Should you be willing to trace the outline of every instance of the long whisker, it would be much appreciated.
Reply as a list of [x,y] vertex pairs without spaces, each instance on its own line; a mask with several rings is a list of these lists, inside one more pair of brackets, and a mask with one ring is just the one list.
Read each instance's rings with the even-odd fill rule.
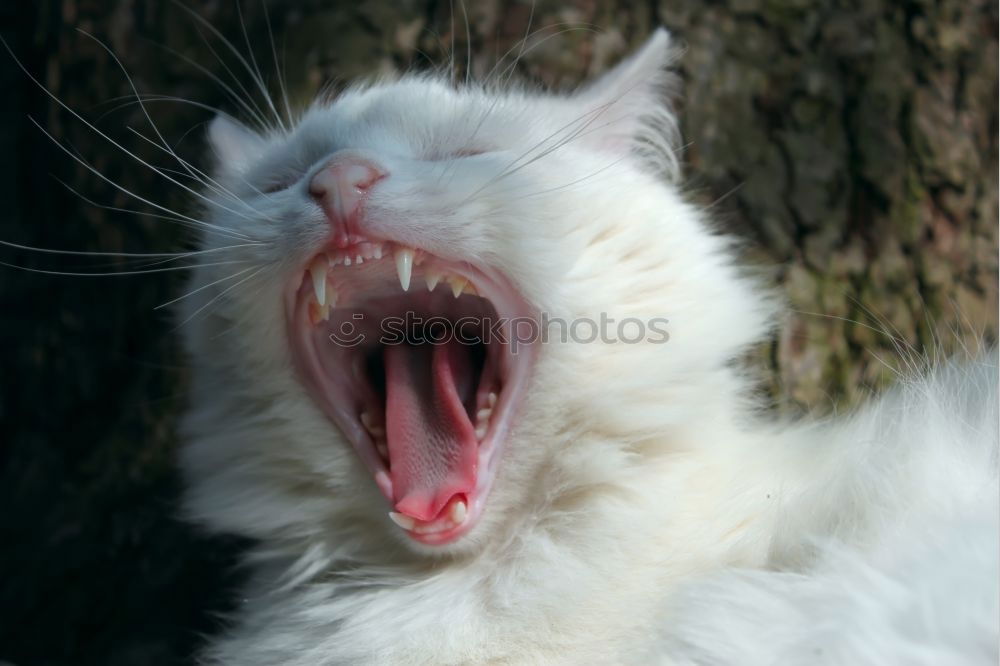
[[515,66],[525,55],[545,41],[534,44],[527,52],[523,51],[527,43],[533,37],[545,31],[569,26],[568,29],[555,33],[552,37],[576,30],[589,30],[595,33],[599,31],[594,24],[562,21],[543,26],[529,33],[535,10],[535,2],[533,1],[527,29],[523,38],[517,41],[500,56],[490,70],[483,78],[484,83],[490,81],[496,72],[497,68],[503,64],[515,49],[520,49],[514,59],[498,76],[497,80],[498,84],[511,66]]
[[[531,34],[531,28],[536,8],[536,0],[532,0],[529,16],[524,35],[520,43],[520,48],[518,53],[514,60],[515,65],[521,60],[524,50],[524,48]],[[493,71],[491,68],[491,75]],[[504,57],[506,57],[506,52]],[[493,70],[496,66],[495,64]]]
[[[168,151],[171,155],[191,172],[191,176],[210,189],[220,195],[233,200],[244,205],[250,210],[254,212],[258,212],[255,208],[207,174],[191,164],[171,151]],[[131,127],[127,127],[127,129],[133,133],[138,137],[148,142],[161,150],[165,149],[138,131]]]
[[472,53],[471,32],[468,14],[464,1],[465,0],[460,0],[460,4],[462,11],[464,20],[466,36],[466,46],[467,54],[466,61],[465,84],[468,87],[472,71]]
[[[579,138],[613,124],[619,120],[612,120],[592,128],[589,128],[598,118],[602,114],[617,103],[636,86],[631,86],[619,95],[610,101],[580,115],[537,143],[531,148],[520,155],[499,173],[465,199],[463,203],[474,197],[488,187],[511,175]],[[544,150],[519,166],[514,167],[517,163],[572,126],[582,122],[580,127],[573,129],[567,137],[558,140],[556,144]]]
[[134,95],[140,109],[159,140],[159,144],[149,141],[155,146],[159,147],[177,160],[192,178],[203,184],[207,184],[193,172],[169,145],[150,115],[131,76],[116,54],[102,41],[84,30],[78,28],[78,32],[88,37],[99,45],[118,66]]
[[259,245],[258,243],[248,243],[198,250],[170,253],[141,253],[97,251],[84,251],[64,250],[26,245],[0,240],[0,245],[15,249],[47,254],[100,257],[156,258],[170,257],[174,259],[213,253],[238,248]]
[[450,76],[452,85],[457,85],[455,78],[456,74],[455,65],[455,45],[454,0],[449,0],[450,22],[449,34],[450,40],[449,62]]
[[[167,180],[208,203],[248,220],[253,219],[218,202],[200,193],[161,171],[117,142],[84,118],[61,100],[32,75],[16,57],[5,40],[0,39],[7,51],[24,74],[50,98],[88,128],[130,157]],[[41,129],[41,125],[32,119],[33,123]],[[52,137],[46,132],[46,136]]]
[[151,42],[155,46],[178,58],[195,69],[217,85],[237,104],[257,122],[260,128],[266,130],[269,126],[256,103],[253,107],[245,98],[250,98],[250,102],[254,102],[252,98],[244,89],[244,96],[239,95],[235,90],[207,68],[191,58],[167,46]]
[[[498,74],[498,85],[504,85],[513,76],[516,71],[516,67],[523,57],[526,56],[549,40],[567,33],[577,31],[585,31],[598,33],[599,31],[588,25],[570,27],[559,31],[545,37],[534,44],[526,50],[523,50],[524,45],[522,42],[522,50],[514,60],[502,71]],[[562,25],[567,25],[566,22],[549,26],[539,29],[536,33]]]
[[0,262],[0,266],[11,268],[34,273],[74,277],[95,277],[126,276],[186,270],[203,267],[242,264],[248,261],[232,260],[233,261],[214,262],[181,266],[173,266],[149,269],[128,271],[94,272],[74,272],[40,269],[3,262]]
[[541,159],[571,142],[579,138],[600,130],[613,124],[618,121],[612,120],[589,129],[586,128],[597,118],[595,117],[576,130],[570,135],[556,144],[530,159],[526,162],[500,175],[497,180],[505,178],[528,166]]
[[[120,212],[170,221],[187,227],[202,230],[202,225],[207,225],[207,231],[211,231],[221,236],[230,238],[234,240],[246,240],[248,245],[264,245],[261,241],[252,239],[248,237],[235,235],[228,230],[206,222],[185,216],[181,217],[174,217],[180,214],[168,209],[173,215],[164,215],[102,204],[87,197],[60,179],[54,178],[64,187],[87,204],[105,210]],[[192,224],[191,220],[201,224]],[[146,200],[139,198],[140,202]]]
[[541,195],[557,191],[568,188],[594,177],[622,162],[627,157],[623,156],[615,160],[603,167],[587,175],[570,182],[563,185],[538,191],[526,195],[506,200],[511,201],[516,201],[522,199]]
[[288,123],[292,125],[294,121],[285,80],[277,54],[271,22],[266,0],[261,0],[272,56],[279,88],[283,102]]
[[[212,44],[199,26],[194,26],[202,42],[205,46],[243,94],[256,111],[255,116],[263,131],[268,131],[271,127],[267,120],[266,112],[255,99],[253,94],[247,88],[225,60]],[[224,43],[226,40],[220,36]]]
[[[139,95],[144,103],[158,102],[171,102],[185,104],[206,110],[218,115],[228,116],[229,115],[217,107],[180,97],[167,95],[145,93]],[[111,108],[96,118],[95,123],[100,123],[108,116],[120,110],[139,103],[135,96],[131,95],[125,95],[112,98],[108,100],[105,104],[116,102],[123,102]]]
[[260,90],[279,125],[287,132],[288,128],[277,109],[274,103],[271,95],[264,82],[262,74],[254,55],[254,51],[250,43],[247,27],[244,18],[240,0],[236,0],[235,4],[240,25],[250,62],[253,68]]
[[60,149],[92,173],[112,186],[122,192],[152,207],[183,219],[191,224],[232,238],[249,241],[253,241],[254,239],[234,231],[225,229],[179,213],[142,197],[129,190],[106,176],[83,159],[73,153],[54,137],[39,123],[29,116],[28,119]]
[[255,268],[251,266],[235,273],[209,283],[171,300],[154,307],[154,310],[158,310],[171,305],[213,286],[240,276]]
[[221,195],[224,194],[233,200],[244,205],[252,211],[253,207],[223,187],[215,180],[180,157],[166,141],[148,112],[138,91],[130,75],[115,53],[103,42],[87,32],[79,30],[84,34],[99,44],[108,54],[120,68],[134,94],[137,103],[159,139],[159,143],[153,141],[130,126],[128,129],[144,140],[173,157],[186,171],[190,177]]
[[840,321],[860,326],[871,331],[889,338],[895,337],[884,328],[877,328],[858,320],[831,314],[815,312],[797,309],[790,309],[790,311],[799,314],[824,318]]
[[[539,149],[554,138],[558,137],[576,124],[583,122],[582,127],[574,130],[570,133],[570,139],[574,138],[578,132],[587,127],[599,114],[604,112],[614,102],[609,102],[578,116],[538,142],[528,150],[523,152],[510,162],[496,175],[491,178],[479,188],[468,196],[463,202],[470,200],[484,190],[512,173],[511,169],[527,156]],[[551,149],[544,152],[542,156],[549,154]],[[587,116],[595,116],[585,122]],[[556,147],[566,144],[557,142]]]
[[[490,106],[483,112],[478,123],[472,132],[466,140],[466,144],[471,145],[474,141],[480,130],[491,115],[501,98],[496,96]],[[453,178],[457,168],[458,161],[453,159],[450,163],[446,162],[437,179],[439,185],[441,181],[450,171]]]
[[177,326],[178,330],[193,319],[197,315],[220,299],[227,293],[243,284],[254,277],[267,268],[267,266],[261,266],[244,278],[223,290],[209,301],[196,310]]
[[[250,65],[246,59],[234,45],[213,25],[203,17],[177,0],[172,0],[173,3],[187,13],[196,21],[212,33],[237,59],[251,76],[256,86],[274,113],[281,129],[287,130],[278,115],[266,87],[259,75]],[[240,14],[240,19],[242,24],[242,12],[237,2],[237,9]],[[244,23],[244,35],[246,33]]]

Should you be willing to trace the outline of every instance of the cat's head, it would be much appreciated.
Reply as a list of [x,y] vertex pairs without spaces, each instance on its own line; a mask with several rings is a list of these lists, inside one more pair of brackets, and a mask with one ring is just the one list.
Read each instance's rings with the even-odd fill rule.
[[[464,552],[572,516],[589,491],[627,486],[649,457],[665,454],[670,432],[730,385],[720,369],[762,330],[764,309],[731,265],[726,242],[705,228],[696,209],[683,202],[676,184],[674,122],[665,98],[672,54],[667,34],[660,30],[639,52],[581,90],[563,95],[477,84],[458,88],[446,81],[420,75],[350,89],[331,101],[316,102],[289,130],[259,134],[223,117],[211,124],[210,139],[216,158],[210,222],[231,235],[205,233],[203,260],[182,313],[195,376],[184,463],[192,484],[188,502],[194,513],[217,527],[315,550],[318,557],[350,556],[402,543],[419,552]],[[237,264],[213,265],[211,250],[242,243]]]

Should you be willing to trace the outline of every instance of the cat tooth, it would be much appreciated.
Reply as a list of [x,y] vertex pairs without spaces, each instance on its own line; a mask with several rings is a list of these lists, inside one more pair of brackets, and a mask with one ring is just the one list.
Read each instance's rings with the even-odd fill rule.
[[476,439],[481,441],[486,435],[487,428],[487,424],[481,424],[476,427],[475,432]]
[[398,248],[395,252],[395,259],[397,272],[401,286],[404,291],[408,291],[411,279],[414,255],[414,251],[409,248]]
[[308,306],[308,314],[309,320],[312,325],[316,325],[324,320],[323,313],[323,306],[321,306],[315,301],[311,301]]
[[438,522],[430,524],[417,524],[412,531],[416,534],[421,535],[441,533],[456,526],[450,522],[445,523],[439,520]]
[[441,275],[436,273],[431,272],[427,272],[425,275],[425,279],[428,291],[433,291],[441,279]]
[[352,262],[351,258],[349,257],[345,257],[344,260],[344,265],[347,266],[351,266]]
[[363,262],[363,258],[360,254],[356,256],[355,263],[360,266]]
[[368,412],[362,412],[360,415],[360,420],[368,432],[375,437],[384,437],[385,433],[385,429],[381,424],[377,423],[374,417]]
[[487,422],[492,413],[492,408],[482,408],[477,413],[477,421],[482,422]]
[[308,270],[311,276],[316,300],[321,307],[326,305],[326,280],[328,263],[325,257],[321,255],[314,259]]
[[386,443],[382,440],[376,440],[375,445],[376,449],[380,456],[384,459],[389,459],[388,451]]
[[396,525],[405,530],[412,531],[416,525],[415,521],[408,516],[395,512],[389,512],[389,517]]
[[494,392],[489,392],[487,399],[490,408],[495,407],[497,400],[497,394]]
[[465,501],[459,500],[452,504],[449,517],[456,525],[461,524],[464,522],[467,516],[467,507]]
[[457,298],[462,294],[467,282],[465,279],[457,276],[449,276],[447,280],[451,286],[452,292],[454,297]]
[[383,251],[381,245],[377,245],[374,247],[373,254],[374,258],[377,260],[382,258]]

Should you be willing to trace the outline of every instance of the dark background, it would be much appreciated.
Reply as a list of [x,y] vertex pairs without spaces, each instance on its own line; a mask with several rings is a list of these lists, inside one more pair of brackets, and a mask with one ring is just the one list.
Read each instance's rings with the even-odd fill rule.
[[[825,412],[849,406],[890,379],[902,348],[956,350],[997,332],[997,5],[991,0],[852,1],[804,0],[537,1],[530,27],[538,29],[515,68],[520,76],[566,87],[609,66],[662,23],[684,43],[682,118],[689,191],[729,229],[749,240],[748,260],[773,266],[793,310],[777,339],[756,354],[780,410]],[[0,658],[21,666],[43,664],[104,666],[188,663],[201,635],[217,630],[240,576],[234,561],[240,544],[202,535],[175,517],[179,482],[173,467],[176,416],[184,403],[184,365],[169,316],[155,306],[179,294],[181,273],[101,277],[48,276],[0,266]],[[66,104],[144,158],[169,167],[169,160],[127,129],[152,134],[135,105],[118,108],[131,89],[107,51],[78,29],[96,36],[120,58],[142,93],[172,95],[234,111],[220,86],[184,59],[204,67],[232,87],[251,79],[221,43],[176,4],[166,1],[43,0],[0,4],[1,31],[19,61]],[[58,181],[98,204],[149,211],[75,163],[28,120],[32,117],[65,146],[121,185],[174,209],[191,211],[190,197],[135,163],[47,98],[5,53],[1,53],[0,240],[69,251],[158,252],[187,248],[185,230],[164,220],[107,210],[83,201]],[[298,0],[268,3],[271,29],[293,99],[306,102],[320,87],[360,74],[441,64],[453,48],[463,76],[468,15],[473,73],[481,75],[524,36],[532,11],[531,2],[453,2],[376,0],[353,2]],[[150,109],[163,134],[184,156],[201,164],[204,124],[212,114],[189,104],[152,102]],[[135,261],[39,254],[0,246],[0,262],[43,270],[118,271],[133,269]],[[266,19],[260,0],[242,0],[249,42],[270,86],[276,82]],[[234,1],[186,3],[246,53]]]

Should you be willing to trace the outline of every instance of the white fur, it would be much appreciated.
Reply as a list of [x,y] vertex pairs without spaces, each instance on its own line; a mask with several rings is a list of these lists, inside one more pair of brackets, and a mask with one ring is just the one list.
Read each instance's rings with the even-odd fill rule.
[[[966,367],[944,366],[928,379],[910,382],[846,422],[782,433],[772,454],[747,462],[748,467],[772,466],[772,471],[752,471],[754,478],[773,477],[759,487],[783,505],[771,532],[772,544],[765,569],[722,570],[689,583],[672,599],[663,639],[676,664],[997,664],[1000,619],[997,583],[1000,554],[997,473],[997,370],[995,353],[990,360]],[[808,450],[808,457],[797,462],[792,447]],[[804,465],[815,469],[812,478],[795,468]]]
[[[779,426],[752,416],[751,385],[734,364],[744,350],[767,334],[775,319],[775,300],[735,265],[731,241],[713,232],[699,210],[683,200],[676,182],[671,116],[660,100],[671,50],[662,31],[638,55],[579,93],[563,98],[525,90],[464,89],[421,77],[359,87],[307,111],[291,134],[252,135],[222,119],[211,130],[219,162],[211,221],[261,242],[232,253],[260,272],[206,287],[234,270],[204,265],[181,312],[194,375],[183,466],[189,480],[188,513],[213,529],[247,535],[260,541],[248,556],[256,573],[230,626],[206,651],[205,662],[236,666],[366,664],[482,664],[796,663],[817,646],[836,664],[841,655],[960,655],[975,659],[996,635],[996,599],[981,594],[996,587],[996,361],[954,381],[919,383],[840,425]],[[436,554],[412,547],[385,515],[388,508],[354,453],[300,385],[292,369],[283,316],[283,289],[323,241],[325,222],[304,192],[306,178],[325,157],[344,147],[371,153],[392,171],[370,198],[371,224],[442,256],[460,257],[503,269],[530,302],[553,317],[669,318],[667,344],[544,344],[528,394],[481,522],[460,544]],[[919,529],[934,525],[957,540],[954,546],[937,544]],[[451,154],[472,147],[488,153],[456,162]],[[278,193],[260,194],[275,179],[294,183]],[[206,233],[205,248],[233,243]],[[524,167],[496,180],[520,156]],[[933,636],[924,652],[918,637],[925,629]]]

